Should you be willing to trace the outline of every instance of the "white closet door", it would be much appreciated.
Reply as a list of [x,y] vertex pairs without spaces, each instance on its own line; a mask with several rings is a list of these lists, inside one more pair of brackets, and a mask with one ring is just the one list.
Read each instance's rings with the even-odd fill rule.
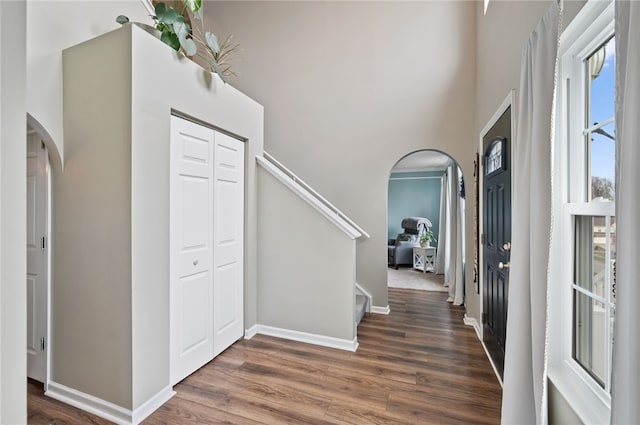
[[177,383],[213,358],[213,243],[212,239],[213,219],[213,154],[214,134],[212,130],[177,117],[171,116],[170,243],[171,250],[170,259],[170,375],[172,384]]
[[215,158],[214,221],[214,353],[216,356],[244,335],[243,315],[243,260],[244,250],[243,246],[244,226],[244,143],[221,133],[215,132]]

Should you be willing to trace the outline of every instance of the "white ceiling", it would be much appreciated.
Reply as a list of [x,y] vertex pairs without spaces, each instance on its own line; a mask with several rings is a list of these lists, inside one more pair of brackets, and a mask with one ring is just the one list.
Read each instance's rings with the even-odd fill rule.
[[396,172],[439,171],[444,171],[452,161],[450,157],[441,153],[434,151],[426,150],[413,153],[402,159],[393,167],[392,172],[396,173]]

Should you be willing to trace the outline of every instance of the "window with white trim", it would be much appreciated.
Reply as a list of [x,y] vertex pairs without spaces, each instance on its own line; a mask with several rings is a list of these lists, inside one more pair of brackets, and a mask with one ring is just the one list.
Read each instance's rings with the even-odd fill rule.
[[[581,104],[575,107],[584,111],[573,117],[582,128],[580,132],[574,131],[568,135],[569,149],[583,154],[569,155],[569,167],[584,172],[569,178],[569,197],[566,208],[574,227],[572,261],[574,270],[572,282],[573,297],[572,358],[605,390],[609,393],[612,336],[610,331],[615,311],[612,288],[615,257],[615,219],[614,214],[615,180],[614,91],[615,59],[615,37],[595,41],[597,47],[585,57],[577,56],[574,70],[583,74],[584,95]],[[570,75],[573,79],[581,80],[575,75]]]
[[615,312],[615,273],[616,243],[615,197],[615,47],[613,3],[589,1],[561,37],[556,124],[556,150],[554,160],[554,172],[556,188],[554,213],[556,217],[555,244],[552,250],[557,266],[551,268],[550,297],[558,297],[555,310],[550,312],[550,320],[559,320],[560,330],[550,344],[550,377],[559,388],[572,389],[561,393],[585,422],[594,422],[593,411],[598,409],[597,416],[600,420],[608,416],[610,408],[611,358]]

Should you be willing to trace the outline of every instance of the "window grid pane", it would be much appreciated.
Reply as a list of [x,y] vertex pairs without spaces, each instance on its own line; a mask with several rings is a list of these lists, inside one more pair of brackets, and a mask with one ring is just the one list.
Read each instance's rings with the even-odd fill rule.
[[604,389],[610,392],[610,371],[614,314],[614,296],[612,290],[614,279],[615,253],[615,216],[603,216],[580,215],[573,215],[575,228],[574,255],[573,310],[573,333],[572,358]]
[[605,336],[606,310],[604,304],[581,292],[574,290],[574,338],[573,357],[584,369],[588,373],[596,380],[601,387],[605,387],[605,382],[606,353],[609,345],[605,343]]
[[587,170],[585,190],[588,200],[596,199],[615,200],[615,124],[614,120],[615,114],[615,38],[611,38],[585,60],[586,88],[586,101],[585,114],[586,126],[584,130],[586,149],[586,166]]

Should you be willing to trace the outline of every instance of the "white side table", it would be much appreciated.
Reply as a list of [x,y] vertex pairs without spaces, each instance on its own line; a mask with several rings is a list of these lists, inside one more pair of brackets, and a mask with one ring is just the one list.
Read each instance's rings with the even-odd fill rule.
[[413,247],[413,267],[418,270],[422,270],[423,272],[430,271],[434,271],[435,265],[436,251],[436,247]]

